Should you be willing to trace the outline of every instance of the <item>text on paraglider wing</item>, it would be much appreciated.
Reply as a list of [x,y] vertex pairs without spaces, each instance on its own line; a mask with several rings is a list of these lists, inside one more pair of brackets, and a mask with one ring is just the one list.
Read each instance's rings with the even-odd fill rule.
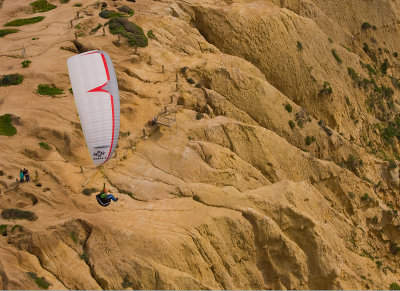
[[93,159],[95,160],[104,159],[105,157],[105,152],[103,151],[97,151],[93,153]]

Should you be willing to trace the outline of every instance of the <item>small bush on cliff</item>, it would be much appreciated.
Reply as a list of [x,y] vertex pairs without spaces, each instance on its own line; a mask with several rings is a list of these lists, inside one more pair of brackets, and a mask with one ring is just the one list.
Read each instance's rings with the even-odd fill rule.
[[0,37],[3,37],[9,34],[15,33],[19,31],[18,29],[0,29]]
[[33,8],[33,12],[45,12],[56,8],[58,6],[48,3],[47,0],[38,0],[36,1],[30,3],[30,4]]
[[24,78],[23,76],[17,73],[15,74],[4,75],[2,79],[0,81],[0,87],[3,86],[3,87],[6,86],[17,85],[21,84]]
[[42,21],[45,17],[43,16],[39,16],[35,17],[23,19],[20,19],[14,20],[3,25],[6,26],[19,26],[31,24],[37,23]]

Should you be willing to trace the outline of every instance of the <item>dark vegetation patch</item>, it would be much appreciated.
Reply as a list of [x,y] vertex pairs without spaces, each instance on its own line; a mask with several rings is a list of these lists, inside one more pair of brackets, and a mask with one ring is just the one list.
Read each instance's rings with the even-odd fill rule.
[[294,124],[293,120],[289,120],[288,125],[289,123],[289,125],[292,130],[295,128],[295,122]]
[[328,95],[332,94],[333,91],[331,86],[330,86],[329,82],[325,81],[323,85],[323,89],[320,90],[318,95],[321,96]]
[[19,31],[18,29],[0,29],[0,37],[3,37],[9,34],[15,33]]
[[18,209],[4,209],[1,214],[3,219],[26,219],[30,221],[33,221],[37,219],[37,215],[35,213]]
[[288,103],[285,104],[285,108],[290,114],[292,111],[292,106]]
[[60,95],[64,93],[63,90],[58,88],[53,85],[50,86],[46,84],[40,84],[37,89],[37,93],[41,95],[50,95],[48,96]]
[[45,12],[56,8],[58,6],[48,3],[47,0],[38,0],[33,2],[32,2],[29,4],[33,7],[33,11],[34,13],[39,12]]
[[8,136],[12,136],[16,134],[17,132],[16,128],[12,125],[12,119],[10,114],[5,114],[1,116],[0,117],[0,135]]
[[297,41],[297,48],[299,51],[303,50],[303,46],[301,42],[299,41]]
[[36,17],[29,18],[23,19],[19,19],[11,21],[5,24],[4,26],[19,26],[31,24],[37,23],[42,21],[45,17],[43,16],[38,16]]
[[81,7],[82,5],[82,3],[78,3],[73,5],[75,7]]
[[144,33],[143,29],[139,26],[131,22],[127,19],[122,17],[113,18],[108,22],[110,33],[115,34],[119,34],[127,38],[128,42],[131,46],[144,47],[148,46],[148,39]]
[[8,86],[21,84],[24,78],[23,76],[17,73],[16,74],[12,74],[4,75],[0,81],[0,86]]
[[200,112],[197,112],[196,115],[196,120],[200,120],[200,119],[204,118],[204,114]]

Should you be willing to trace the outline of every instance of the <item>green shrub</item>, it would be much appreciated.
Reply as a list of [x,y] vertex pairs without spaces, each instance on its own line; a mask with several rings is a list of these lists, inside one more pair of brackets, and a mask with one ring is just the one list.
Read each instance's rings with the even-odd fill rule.
[[345,164],[347,168],[348,169],[353,172],[357,174],[358,172],[358,168],[363,165],[363,164],[362,160],[355,157],[354,155],[350,154],[347,160],[346,162],[345,160]]
[[91,30],[90,33],[94,33],[99,30],[102,26],[103,25],[99,23],[96,27]]
[[373,199],[367,194],[369,193],[365,193],[362,197],[361,195],[361,198],[360,198],[362,202],[373,201]]
[[203,118],[204,116],[204,114],[200,112],[197,112],[196,116],[196,120],[199,120]]
[[318,95],[320,96],[328,94],[328,95],[332,94],[333,91],[330,85],[326,80],[323,85],[323,89],[320,90]]
[[133,16],[134,14],[134,10],[129,7],[125,5],[124,6],[118,7],[117,10],[124,13],[130,15],[128,16]]
[[11,229],[11,232],[14,233],[14,231],[18,228],[20,231],[24,228],[20,225],[16,224],[17,225],[13,225]]
[[115,11],[104,9],[106,10],[102,10],[99,14],[99,16],[105,19],[108,19],[116,17],[123,17],[123,14],[120,13]]
[[33,7],[33,11],[34,13],[39,12],[45,12],[56,8],[58,6],[48,3],[47,0],[38,0],[31,3],[29,4]]
[[57,88],[53,85],[50,86],[46,84],[40,84],[37,89],[37,93],[41,95],[50,95],[48,96],[60,95],[64,93],[62,89]]
[[37,216],[33,212],[21,210],[19,209],[4,209],[1,214],[3,219],[26,219],[30,221],[33,221],[37,219]]
[[332,54],[336,60],[339,64],[343,62],[342,61],[338,54],[336,53],[338,52],[334,49],[331,50]]
[[392,170],[396,168],[397,166],[397,164],[394,159],[390,159],[389,162],[389,169]]
[[293,130],[295,128],[295,124],[292,120],[288,120],[290,121],[288,122],[291,129]]
[[389,64],[388,59],[385,59],[383,63],[382,63],[380,68],[381,68],[382,75],[383,73],[384,75],[387,74],[387,70],[389,66]]
[[398,283],[394,282],[390,284],[389,290],[400,290],[400,285]]
[[31,62],[30,60],[24,60],[26,61],[21,62],[23,68],[29,67],[29,66]]
[[3,86],[8,86],[21,84],[24,78],[23,76],[17,73],[15,74],[4,75],[2,79],[0,81],[0,87]]
[[285,104],[285,108],[290,114],[292,111],[292,106],[288,103]]
[[85,195],[89,196],[93,193],[100,191],[95,188],[86,188],[82,190],[82,193]]
[[44,277],[37,277],[36,273],[31,272],[27,272],[28,276],[32,278],[36,282],[37,286],[43,289],[45,289],[47,290],[52,284],[47,281]]
[[44,142],[40,142],[39,145],[40,147],[46,150],[50,150],[51,148],[48,144]]
[[3,37],[9,34],[15,33],[19,31],[18,29],[0,29],[0,37]]
[[146,47],[148,44],[148,40],[144,33],[143,29],[139,26],[122,17],[114,17],[108,22],[109,26],[110,33],[115,34],[120,34],[124,36],[128,39],[128,43],[132,46],[142,47]]
[[297,41],[297,48],[300,52],[303,48],[303,46],[301,42],[299,41]]
[[396,52],[394,52],[393,55],[393,57],[397,58],[398,57],[398,53]]
[[32,40],[38,40],[40,38],[37,37],[33,37]]
[[364,30],[370,29],[372,26],[367,22],[363,22],[361,28]]
[[89,257],[86,253],[85,251],[81,256],[80,254],[80,259],[85,261],[86,265],[89,261]]
[[60,3],[63,4],[67,3],[71,0],[59,0]]
[[313,136],[309,136],[307,135],[305,139],[305,143],[307,146],[311,144],[311,143],[315,141],[315,137]]
[[75,25],[74,28],[78,30],[81,29],[81,25],[79,24]]
[[78,3],[73,5],[73,6],[77,7],[81,7],[82,5],[82,3]]
[[23,19],[20,19],[14,20],[3,25],[6,26],[19,26],[31,24],[37,23],[42,21],[45,17],[43,16],[39,16],[35,17]]
[[195,84],[195,81],[191,78],[187,78],[186,81],[190,84]]
[[77,243],[77,236],[76,232],[72,231],[71,233],[70,231],[70,236],[73,242],[76,243]]
[[369,53],[371,52],[369,47],[368,43],[363,43],[363,48],[364,52],[368,54]]
[[3,236],[7,236],[7,231],[8,225],[4,224],[0,225],[0,234]]
[[16,128],[12,125],[12,119],[10,114],[5,114],[1,116],[0,117],[0,135],[8,136],[12,136],[16,134],[17,132]]
[[147,33],[147,37],[151,39],[155,39],[156,38],[152,30],[149,30]]

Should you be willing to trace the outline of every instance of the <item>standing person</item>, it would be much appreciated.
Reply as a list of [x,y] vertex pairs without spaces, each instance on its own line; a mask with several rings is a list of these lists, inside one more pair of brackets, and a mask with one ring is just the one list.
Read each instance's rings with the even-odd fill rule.
[[114,201],[115,202],[119,201],[118,200],[118,198],[116,198],[111,194],[106,195],[108,194],[106,193],[111,191],[109,189],[108,191],[105,187],[105,183],[104,183],[102,191],[101,189],[100,198],[103,199],[110,199]]
[[26,182],[27,182],[31,179],[29,177],[28,170],[26,169],[24,169],[24,174]]
[[20,170],[20,183],[23,183],[24,181],[24,174],[22,170]]

